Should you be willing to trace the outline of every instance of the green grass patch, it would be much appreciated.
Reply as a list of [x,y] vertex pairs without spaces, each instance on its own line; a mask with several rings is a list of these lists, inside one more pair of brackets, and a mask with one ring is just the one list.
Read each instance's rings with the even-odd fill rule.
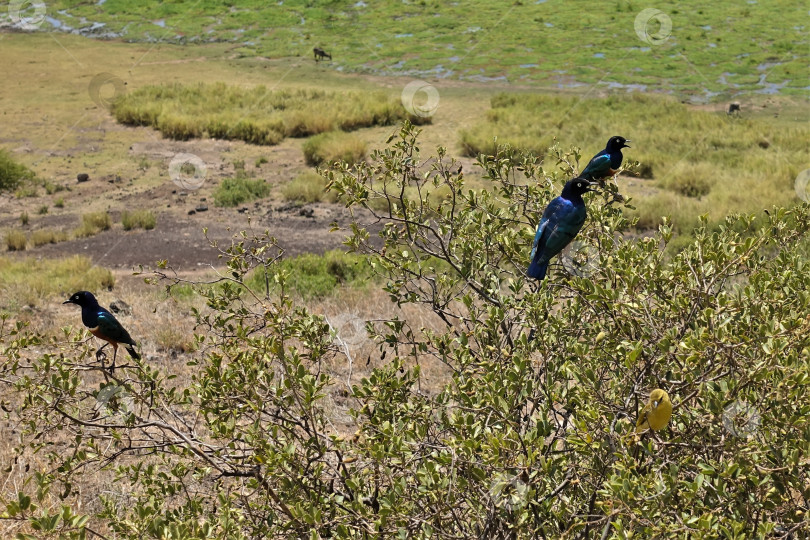
[[[58,18],[76,29],[83,18],[108,24],[106,30],[123,32],[127,40],[187,41],[212,39],[235,43],[236,53],[245,57],[298,57],[314,65],[312,47],[319,44],[332,54],[333,61],[323,63],[323,69],[382,74],[434,73],[438,76],[478,81],[493,77],[514,83],[564,87],[580,83],[609,89],[611,84],[632,84],[705,98],[705,92],[748,92],[765,88],[759,78],[765,74],[765,83],[786,84],[781,92],[802,96],[810,82],[808,74],[808,35],[801,21],[807,19],[807,3],[797,0],[709,3],[698,0],[661,0],[654,5],[671,23],[671,34],[651,44],[636,34],[644,30],[642,21],[635,21],[647,4],[622,0],[598,0],[584,4],[562,0],[500,2],[496,0],[379,2],[334,0],[326,4],[320,2],[243,0],[238,4],[206,1],[194,4],[166,4],[159,1],[87,3],[64,0],[48,2],[49,13],[69,13]],[[163,19],[167,30],[157,32],[152,20]],[[655,35],[661,27],[653,20],[646,31]]]
[[154,228],[156,224],[156,218],[152,211],[148,210],[135,210],[133,211],[126,211],[122,212],[121,221],[124,230],[129,230],[137,228],[142,228],[146,230],[149,230]]
[[74,235],[78,238],[92,236],[102,231],[110,229],[112,225],[112,220],[110,215],[106,211],[87,213],[82,215],[82,222],[81,226],[74,230]]
[[282,188],[282,194],[285,199],[290,201],[306,203],[311,203],[323,201],[336,202],[337,198],[337,194],[325,190],[327,183],[326,179],[315,171],[308,170],[301,173]]
[[17,162],[13,159],[9,152],[4,149],[0,149],[0,191],[9,190],[16,190],[25,183],[34,181],[36,177],[33,171],[24,165]]
[[332,131],[314,136],[307,140],[303,146],[303,150],[306,162],[311,166],[330,165],[337,161],[345,161],[351,164],[357,163],[365,159],[366,149],[366,144],[361,138],[354,135],[336,131]]
[[274,90],[261,86],[250,88],[228,85],[223,83],[186,85],[176,84],[146,86],[127,94],[114,103],[113,114],[118,122],[128,125],[145,125],[154,127],[167,137],[179,140],[186,140],[205,136],[220,139],[242,140],[249,143],[271,145],[277,144],[286,137],[304,137],[334,130],[349,131],[365,127],[391,125],[407,118],[415,122],[425,121],[407,112],[399,99],[382,92],[337,92],[314,89]]
[[44,300],[53,298],[65,300],[71,294],[79,290],[95,291],[112,288],[115,283],[114,276],[110,270],[102,267],[94,266],[89,258],[78,255],[61,259],[9,258],[0,258],[0,293],[4,300],[3,304],[11,311],[26,305],[36,305]]
[[[465,155],[493,154],[497,144],[507,143],[542,156],[555,141],[566,147],[573,145],[581,147],[580,171],[591,156],[602,149],[610,135],[622,135],[631,140],[631,148],[624,150],[625,162],[638,161],[646,179],[639,182],[665,191],[650,197],[639,197],[634,201],[640,228],[655,227],[663,215],[672,215],[674,224],[681,230],[692,230],[701,214],[707,213],[714,224],[733,212],[755,213],[770,205],[789,206],[799,201],[792,187],[796,176],[810,161],[810,152],[806,143],[810,138],[810,125],[781,124],[773,120],[730,117],[723,112],[695,110],[670,97],[637,94],[596,99],[582,99],[577,97],[521,94],[498,94],[493,99],[485,120],[460,133],[459,141]],[[544,166],[550,170],[557,164],[547,158]]]
[[212,195],[217,206],[226,207],[231,207],[260,198],[266,197],[270,191],[270,186],[264,179],[252,179],[243,177],[223,179]]
[[[347,253],[340,250],[331,250],[322,255],[306,254],[282,260],[279,264],[278,270],[287,274],[286,284],[290,291],[306,299],[318,298],[329,296],[338,292],[340,287],[364,288],[368,285],[373,275],[372,270],[365,256]],[[258,271],[249,276],[245,283],[253,290],[261,293],[265,291],[266,284],[264,271]],[[277,286],[271,275],[269,281],[271,287]]]

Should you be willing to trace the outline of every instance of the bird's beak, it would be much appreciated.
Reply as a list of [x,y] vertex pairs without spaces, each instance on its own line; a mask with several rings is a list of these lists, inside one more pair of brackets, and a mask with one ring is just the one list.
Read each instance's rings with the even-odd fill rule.
[[[586,181],[587,183],[587,187],[593,186],[595,183],[590,181]],[[588,192],[592,192],[596,190],[591,189],[587,189],[584,191]]]
[[63,306],[65,304],[73,303],[71,299],[66,300],[68,301],[63,302]]
[[657,407],[659,404],[660,403],[656,400],[657,401],[653,401],[653,408],[657,408]]
[[628,140],[627,139],[623,145],[623,147],[625,147],[630,148],[630,147],[627,143],[632,142]]

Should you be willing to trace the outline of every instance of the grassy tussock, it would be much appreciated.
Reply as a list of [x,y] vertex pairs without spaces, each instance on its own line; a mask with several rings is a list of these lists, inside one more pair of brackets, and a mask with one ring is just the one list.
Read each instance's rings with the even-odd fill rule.
[[82,215],[82,223],[80,227],[74,230],[74,236],[78,238],[92,236],[104,230],[110,229],[112,225],[112,220],[109,214],[105,211],[88,213]]
[[366,143],[360,138],[352,134],[348,134],[336,131],[333,131],[314,136],[307,140],[303,147],[304,156],[307,163],[312,166],[328,165],[341,160],[353,164],[364,160],[366,153]]
[[154,228],[156,224],[156,218],[152,211],[148,210],[135,210],[133,211],[123,211],[121,218],[121,222],[124,230],[131,230],[137,228],[142,228],[146,230],[149,230]]
[[290,201],[306,203],[311,203],[323,201],[336,202],[337,198],[336,194],[330,191],[325,190],[327,183],[326,179],[315,171],[308,170],[300,174],[290,182],[282,188],[282,194],[285,199]]
[[36,305],[47,298],[53,297],[66,298],[70,294],[79,290],[95,291],[112,288],[116,284],[110,269],[94,266],[89,258],[77,255],[62,259],[0,258],[0,275],[4,276],[0,291],[4,299],[4,305],[10,310],[27,305]]
[[37,230],[32,233],[30,238],[31,244],[35,247],[47,244],[53,244],[65,241],[69,239],[69,235],[64,231],[56,229],[47,228]]
[[304,137],[335,130],[349,131],[365,127],[390,125],[407,118],[416,124],[430,121],[407,113],[399,100],[381,92],[331,92],[313,89],[301,90],[270,90],[263,86],[245,88],[218,83],[190,85],[174,84],[147,86],[127,94],[115,103],[113,111],[116,120],[124,124],[153,126],[168,138],[183,140],[208,136],[212,138],[242,140],[250,143],[272,145],[278,143],[286,137]]
[[791,186],[797,174],[810,160],[810,154],[806,142],[810,137],[810,127],[792,127],[750,118],[732,118],[723,113],[692,110],[673,98],[636,94],[584,100],[575,97],[519,94],[499,94],[492,99],[492,108],[483,122],[460,133],[460,145],[467,156],[494,152],[496,145],[506,143],[531,151],[540,157],[557,140],[564,146],[576,145],[582,148],[581,169],[592,155],[602,148],[610,136],[620,134],[631,140],[631,148],[625,151],[625,160],[640,162],[639,172],[669,193],[635,200],[641,227],[654,226],[660,221],[660,216],[669,214],[680,228],[687,229],[696,224],[698,215],[706,213],[714,223],[733,212],[757,212],[765,205],[789,205],[798,201]]
[[25,233],[21,231],[16,230],[8,231],[5,237],[5,241],[8,251],[22,251],[26,249],[27,243],[27,238]]
[[253,179],[240,176],[236,178],[223,179],[213,194],[215,205],[223,207],[231,207],[260,198],[266,197],[270,191],[270,186],[264,179]]

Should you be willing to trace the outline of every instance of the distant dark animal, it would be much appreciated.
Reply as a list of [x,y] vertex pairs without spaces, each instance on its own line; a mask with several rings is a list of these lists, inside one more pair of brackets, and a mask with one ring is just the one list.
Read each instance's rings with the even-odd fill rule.
[[77,180],[79,183],[88,181],[89,179],[89,175],[86,173],[79,173],[77,176]]
[[328,53],[321,48],[317,47],[313,49],[315,61],[317,61],[322,60],[328,57],[331,62],[332,58],[332,57],[330,53]]
[[727,114],[730,115],[735,114],[739,115],[741,112],[741,104],[738,102],[733,102],[728,105]]

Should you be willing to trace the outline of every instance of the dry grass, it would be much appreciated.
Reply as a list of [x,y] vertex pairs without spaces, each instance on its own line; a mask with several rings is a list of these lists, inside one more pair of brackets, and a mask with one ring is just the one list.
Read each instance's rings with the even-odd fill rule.
[[47,228],[37,230],[32,233],[30,239],[31,244],[35,247],[47,244],[59,243],[68,240],[69,236],[66,232],[58,229]]

